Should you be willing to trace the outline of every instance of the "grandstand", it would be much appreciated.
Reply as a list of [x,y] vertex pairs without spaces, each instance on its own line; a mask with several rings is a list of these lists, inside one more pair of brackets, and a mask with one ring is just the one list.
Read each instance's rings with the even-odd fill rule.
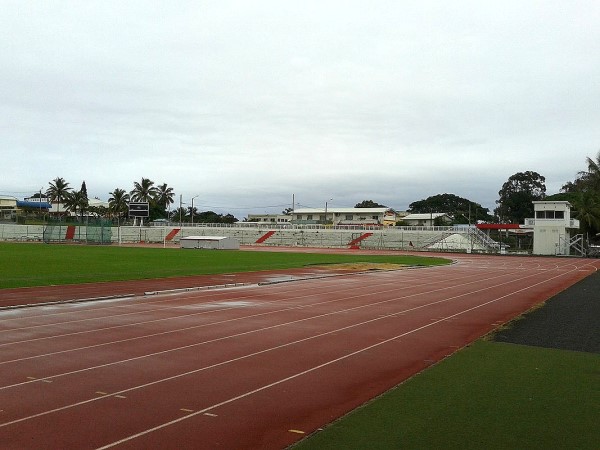
[[119,227],[119,243],[178,243],[181,238],[192,236],[206,236],[217,235],[235,238],[243,245],[302,247],[380,249],[395,250],[444,251],[489,252],[496,251],[499,245],[475,227],[462,226],[408,227],[331,226],[309,225],[242,224],[229,225],[215,224],[200,224],[193,227],[176,228],[172,227]]
[[111,227],[105,223],[90,226],[62,225],[58,224],[27,226],[12,224],[0,225],[0,240],[21,240],[51,242],[68,242],[110,244],[127,244],[142,243],[170,245],[180,245],[180,239],[191,236],[221,236],[235,238],[242,245],[296,247],[307,247],[420,251],[476,252],[485,253],[498,251],[499,245],[474,226],[421,226],[399,227],[363,226],[341,226],[240,223],[230,225],[226,224],[198,224],[194,226],[129,226]]

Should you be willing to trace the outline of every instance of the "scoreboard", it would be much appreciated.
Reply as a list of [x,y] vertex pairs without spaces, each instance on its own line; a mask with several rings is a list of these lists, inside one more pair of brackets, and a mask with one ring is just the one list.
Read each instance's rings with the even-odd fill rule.
[[128,206],[129,206],[129,217],[149,217],[149,202],[130,202]]

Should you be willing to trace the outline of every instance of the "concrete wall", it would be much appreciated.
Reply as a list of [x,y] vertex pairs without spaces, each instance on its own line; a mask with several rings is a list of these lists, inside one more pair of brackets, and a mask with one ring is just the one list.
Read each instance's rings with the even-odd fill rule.
[[44,227],[41,225],[27,225],[5,224],[0,224],[0,240],[5,241],[41,241],[42,239]]
[[[146,243],[159,243],[168,246],[179,246],[181,238],[192,236],[224,236],[236,239],[242,245],[339,248],[347,248],[436,251],[466,251],[465,245],[466,239],[473,244],[472,251],[491,252],[495,251],[484,245],[471,235],[465,227],[459,230],[452,227],[399,227],[364,229],[307,228],[284,227],[278,228],[237,226],[223,227],[204,226],[184,227],[143,227],[123,226],[112,228],[111,239],[113,244]],[[0,225],[0,240],[41,241],[44,229],[40,226]],[[86,227],[77,227],[71,242],[86,242]],[[64,234],[60,240],[66,240],[66,226],[58,231]],[[465,235],[463,239],[456,238],[456,234]]]

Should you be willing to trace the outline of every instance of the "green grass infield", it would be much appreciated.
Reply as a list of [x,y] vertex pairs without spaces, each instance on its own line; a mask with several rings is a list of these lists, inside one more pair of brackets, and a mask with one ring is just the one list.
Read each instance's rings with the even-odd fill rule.
[[539,348],[480,340],[414,377],[298,444],[294,450],[331,449],[594,449],[600,448],[599,420],[600,416],[600,355],[587,353]]
[[184,250],[176,248],[140,248],[108,246],[60,245],[14,243],[0,243],[0,288],[71,284],[91,282],[159,278],[194,275],[228,273],[268,270],[278,270],[324,264],[357,263],[387,263],[414,266],[425,266],[446,264],[451,261],[441,258],[413,256],[363,255],[271,252],[252,251]]

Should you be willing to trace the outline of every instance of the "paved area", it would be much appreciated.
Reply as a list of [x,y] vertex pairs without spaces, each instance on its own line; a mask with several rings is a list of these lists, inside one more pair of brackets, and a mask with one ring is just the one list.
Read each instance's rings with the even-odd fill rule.
[[548,300],[543,306],[528,313],[519,320],[515,321],[510,327],[495,334],[494,339],[500,342],[509,342],[526,345],[595,353],[600,354],[600,273],[594,273]]

